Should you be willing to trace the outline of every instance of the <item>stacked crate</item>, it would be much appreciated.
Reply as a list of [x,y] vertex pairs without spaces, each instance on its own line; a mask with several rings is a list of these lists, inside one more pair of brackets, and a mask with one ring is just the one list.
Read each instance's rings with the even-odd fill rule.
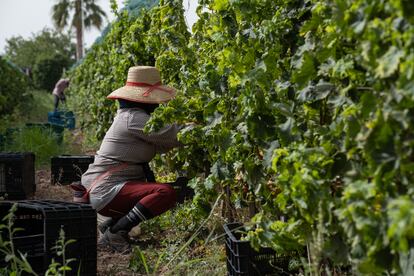
[[[14,214],[15,218],[13,227],[24,229],[15,233],[12,240],[16,250],[27,255],[27,259],[34,271],[40,275],[43,275],[51,263],[53,258],[56,262],[63,263],[62,257],[58,255],[55,248],[56,242],[59,238],[60,229],[63,229],[65,236],[65,241],[72,240],[76,241],[67,245],[65,252],[65,259],[76,259],[68,264],[71,269],[66,275],[78,275],[87,276],[96,275],[96,266],[97,262],[96,243],[97,231],[96,218],[97,216],[95,211],[90,205],[67,202],[48,200],[27,200],[14,202],[10,201],[0,201],[0,217],[2,218],[6,216],[13,204],[17,204],[17,210]],[[7,229],[1,229],[0,234],[4,240],[10,240]],[[7,265],[0,253],[0,266],[4,267]]]
[[26,199],[29,197],[34,195],[36,189],[35,182],[35,155],[29,152],[23,153],[10,153],[0,152],[0,196],[7,199],[16,200]]
[[72,111],[55,111],[51,112],[48,112],[48,123],[53,124],[61,126],[67,128],[71,130],[75,128],[75,117]]

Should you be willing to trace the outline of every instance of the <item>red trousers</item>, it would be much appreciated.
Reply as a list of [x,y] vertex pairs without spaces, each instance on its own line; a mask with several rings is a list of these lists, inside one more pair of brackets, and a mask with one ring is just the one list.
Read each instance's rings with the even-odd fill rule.
[[116,218],[120,218],[127,214],[138,202],[145,207],[153,216],[157,216],[166,211],[174,207],[176,202],[176,193],[173,187],[169,184],[151,183],[136,181],[126,182],[124,186],[111,202],[104,207],[99,213],[100,215]]

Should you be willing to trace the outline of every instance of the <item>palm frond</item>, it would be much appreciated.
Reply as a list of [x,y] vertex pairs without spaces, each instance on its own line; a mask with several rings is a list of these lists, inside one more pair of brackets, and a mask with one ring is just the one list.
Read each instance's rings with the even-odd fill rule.
[[93,26],[99,29],[101,29],[103,23],[103,19],[106,18],[106,14],[101,8],[101,7],[96,4],[94,0],[88,0],[84,1],[84,24],[85,28],[90,28]]
[[70,0],[58,0],[56,4],[52,6],[52,11],[51,9],[52,16],[52,20],[55,26],[58,30],[62,30],[65,26],[66,27],[68,22],[70,10],[72,9]]

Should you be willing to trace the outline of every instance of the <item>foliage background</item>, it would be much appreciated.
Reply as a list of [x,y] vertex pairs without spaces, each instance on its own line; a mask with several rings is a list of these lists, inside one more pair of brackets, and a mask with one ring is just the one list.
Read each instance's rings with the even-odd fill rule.
[[38,33],[32,35],[32,37],[25,39],[20,36],[12,37],[6,41],[5,57],[21,68],[30,72],[29,75],[32,78],[34,87],[38,89],[43,89],[48,91],[52,90],[55,84],[65,70],[69,69],[74,62],[75,52],[75,45],[71,42],[71,38],[70,34],[60,33],[46,28]]
[[111,122],[116,106],[105,98],[112,90],[123,85],[128,67],[134,65],[155,65],[161,70],[164,82],[177,87],[180,91],[175,99],[158,109],[148,127],[149,131],[171,122],[194,123],[183,130],[179,138],[187,146],[168,155],[168,163],[174,169],[184,169],[193,179],[192,184],[199,193],[193,201],[204,209],[218,194],[226,192],[233,210],[253,203],[258,210],[249,236],[254,246],[265,245],[280,250],[300,249],[307,246],[311,265],[309,269],[317,274],[324,270],[337,271],[344,267],[356,273],[377,274],[383,273],[402,274],[412,273],[414,227],[413,206],[413,121],[414,25],[413,6],[409,0],[338,1],[280,0],[200,0],[198,12],[200,19],[194,26],[191,36],[186,32],[181,1],[164,0],[152,10],[132,19],[123,13],[101,45],[94,47],[83,63],[72,72],[75,81],[71,89],[85,128],[93,129],[97,139],[101,139]]
[[[172,45],[180,43],[185,44],[189,35],[183,17],[183,11],[180,1],[172,1],[174,2],[152,9],[150,13],[144,10],[138,18],[130,17],[126,10],[118,14],[118,20],[114,22],[109,33],[101,44],[95,44],[87,54],[83,63],[73,70],[71,76],[71,84],[68,92],[76,105],[72,106],[82,118],[81,124],[86,131],[92,131],[92,135],[96,134],[97,138],[101,139],[110,125],[113,114],[117,108],[114,102],[106,99],[106,95],[124,84],[126,80],[126,73],[129,67],[137,64],[144,65],[154,65],[156,57],[164,55],[181,48],[169,49]],[[162,28],[162,24],[168,26],[168,30]],[[114,3],[114,11],[117,5]]]
[[27,92],[28,86],[28,80],[26,76],[21,72],[19,68],[12,63],[8,61],[3,57],[0,56],[0,116],[8,115],[14,112],[18,106],[26,100],[28,96]]

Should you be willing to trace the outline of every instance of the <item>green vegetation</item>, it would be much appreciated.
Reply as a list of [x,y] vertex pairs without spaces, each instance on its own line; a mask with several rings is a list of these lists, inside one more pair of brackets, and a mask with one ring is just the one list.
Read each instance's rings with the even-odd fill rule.
[[[67,258],[65,254],[66,254],[67,246],[72,243],[76,242],[76,240],[71,239],[66,241],[64,229],[60,229],[59,234],[59,238],[56,242],[56,245],[51,249],[56,251],[57,258],[61,258],[61,263],[56,261],[53,257],[52,260],[46,272],[45,271],[45,275],[51,275],[61,276],[59,275],[65,276],[67,272],[72,271],[70,264],[71,263],[77,260],[73,258]],[[77,274],[80,275],[79,271],[78,269]]]
[[53,97],[51,91],[37,90],[29,90],[28,95],[29,93],[30,100],[23,102],[21,108],[17,110],[16,118],[16,122],[20,121],[21,122],[47,122],[47,112],[52,111],[53,109]]
[[8,142],[5,144],[4,151],[9,152],[33,152],[36,157],[36,166],[39,167],[50,165],[50,159],[51,157],[66,153],[68,146],[59,142],[62,138],[63,133],[59,133],[60,131],[56,131],[52,128],[39,126],[40,127],[25,127],[16,129],[8,139]]
[[72,87],[82,103],[78,110],[85,127],[95,126],[98,140],[105,132],[117,107],[104,96],[124,83],[128,66],[155,64],[161,70],[164,82],[177,87],[180,91],[177,98],[156,110],[154,118],[148,125],[148,130],[154,130],[166,123],[175,122],[184,123],[195,122],[181,132],[180,139],[186,146],[166,156],[173,169],[183,169],[188,172],[198,193],[194,201],[200,210],[205,209],[221,194],[225,194],[230,215],[248,205],[257,211],[249,237],[255,246],[270,246],[279,250],[297,250],[306,245],[309,253],[306,271],[314,275],[346,269],[351,274],[411,273],[413,268],[408,265],[414,245],[412,206],[413,190],[412,136],[414,104],[412,95],[414,64],[413,44],[414,24],[411,2],[404,0],[382,1],[316,1],[272,0],[254,1],[202,0],[198,9],[199,21],[194,25],[191,37],[184,30],[182,1],[164,0],[159,6],[133,20],[122,14],[102,44],[92,49],[83,63],[72,72],[75,80]]
[[159,4],[159,0],[126,0],[124,4],[124,8],[121,10],[126,10],[130,16],[135,17],[139,16],[140,13],[143,9],[148,10]]
[[[117,107],[114,102],[106,99],[106,95],[124,84],[128,68],[136,64],[145,65],[154,65],[156,58],[177,65],[174,61],[175,52],[180,50],[182,45],[186,44],[189,35],[184,20],[181,2],[177,0],[172,3],[163,3],[149,11],[143,10],[138,18],[130,17],[126,11],[118,15],[118,20],[113,24],[109,33],[99,45],[94,45],[85,57],[83,62],[71,72],[71,84],[68,92],[70,96],[71,108],[82,117],[81,125],[86,134],[91,131],[99,140],[103,137],[112,120]],[[170,67],[171,72],[180,70],[178,66]],[[116,4],[112,7],[117,10]]]
[[[202,0],[198,9],[199,19],[190,35],[186,30],[181,0],[162,0],[158,6],[133,18],[123,11],[103,41],[90,50],[82,63],[71,72],[71,105],[76,111],[89,140],[100,141],[111,122],[117,106],[105,96],[124,84],[128,67],[135,65],[156,65],[161,71],[164,82],[180,89],[177,98],[157,109],[147,128],[152,132],[167,123],[176,122],[188,125],[181,132],[179,138],[186,146],[163,156],[164,172],[183,170],[193,179],[191,183],[197,193],[191,205],[167,214],[143,225],[144,232],[165,237],[161,242],[136,250],[131,263],[131,270],[141,273],[188,273],[194,263],[212,273],[223,273],[222,254],[217,258],[207,252],[217,247],[211,240],[221,233],[218,226],[228,220],[250,221],[248,237],[254,247],[269,246],[281,252],[300,251],[306,245],[308,256],[302,267],[307,274],[316,275],[333,273],[352,274],[413,274],[412,259],[414,250],[413,155],[414,100],[412,96],[414,67],[414,19],[412,3],[406,0],[341,1],[251,0]],[[16,87],[1,90],[3,109],[11,108],[8,104],[12,99],[7,93]],[[31,144],[25,138],[42,136],[32,128],[17,144]],[[223,197],[223,218],[213,220],[217,204]],[[252,219],[245,214],[247,207],[255,214]],[[214,267],[207,260],[219,263]]]
[[26,100],[22,102],[15,108],[14,112],[0,117],[0,135],[5,140],[0,140],[0,150],[11,152],[31,152],[35,153],[36,159],[36,167],[39,168],[50,165],[50,157],[58,155],[71,153],[76,154],[82,151],[81,146],[75,142],[76,137],[70,132],[58,126],[53,126],[47,123],[47,113],[53,110],[53,99],[50,92],[38,90],[32,90],[27,93]]
[[19,127],[29,122],[47,122],[47,112],[53,110],[53,99],[51,93],[46,91],[38,90],[28,90],[25,94],[25,100],[18,103],[12,112],[6,114],[0,115],[0,132],[5,132],[7,128]]
[[186,202],[158,217],[141,224],[141,234],[136,237],[136,245],[133,250],[129,264],[130,271],[144,275],[226,275],[226,257],[223,245],[223,237],[222,228],[223,220],[216,207],[207,219],[203,218],[194,208],[191,202]]
[[28,80],[24,74],[13,64],[7,61],[7,60],[0,56],[0,117],[1,117],[14,112],[21,104],[27,100]]
[[52,19],[57,29],[61,31],[69,25],[69,29],[74,28],[76,32],[76,38],[77,42],[76,47],[76,57],[79,61],[83,56],[83,29],[84,27],[88,29],[94,27],[101,29],[103,22],[106,17],[105,13],[100,6],[95,3],[95,0],[59,0],[52,6]]
[[[127,266],[128,273],[138,273],[138,275],[222,275],[226,274],[226,259],[222,237],[222,225],[223,221],[216,207],[206,220],[194,210],[191,202],[187,202],[154,219],[141,224],[141,234],[135,236],[135,245]],[[18,205],[14,205],[7,216],[0,223],[0,253],[9,256],[4,267],[0,268],[1,275],[8,275],[13,272],[17,275],[37,275],[33,270],[26,256],[17,251],[12,240],[6,237],[12,237],[20,230],[14,227],[13,218]],[[74,269],[69,267],[73,260],[65,257],[66,246],[76,241],[66,239],[63,230],[61,230],[55,247],[57,258],[61,259],[61,263],[53,259],[45,275],[63,275],[68,271]],[[115,262],[111,267],[99,269],[102,275],[119,275],[120,269],[124,272],[126,267],[120,268]]]
[[17,232],[22,229],[15,228],[13,225],[13,218],[14,214],[17,209],[17,204],[14,204],[7,215],[3,218],[0,224],[0,233],[3,233],[0,236],[0,255],[6,255],[7,259],[5,258],[7,264],[6,267],[1,267],[0,271],[2,275],[22,275],[23,271],[29,274],[35,274],[31,266],[28,262],[25,255],[20,252],[16,252],[13,242],[13,238]]
[[25,39],[20,36],[12,37],[6,41],[5,56],[11,61],[19,67],[28,71],[33,80],[33,85],[38,89],[51,90],[64,71],[70,67],[74,62],[75,47],[71,40],[70,35],[61,33],[45,28],[40,32],[32,35],[32,37]]
[[66,68],[69,68],[72,62],[69,58],[61,55],[56,54],[52,56],[39,59],[33,68],[33,83],[35,87],[49,91],[53,91],[54,88],[57,81],[61,78],[63,73]]
[[70,35],[57,32],[47,28],[44,28],[43,30],[31,36],[30,38],[26,39],[20,36],[12,37],[6,41],[5,54],[11,61],[21,68],[32,68],[36,64],[37,60],[57,54],[74,59],[75,45],[71,41]]

